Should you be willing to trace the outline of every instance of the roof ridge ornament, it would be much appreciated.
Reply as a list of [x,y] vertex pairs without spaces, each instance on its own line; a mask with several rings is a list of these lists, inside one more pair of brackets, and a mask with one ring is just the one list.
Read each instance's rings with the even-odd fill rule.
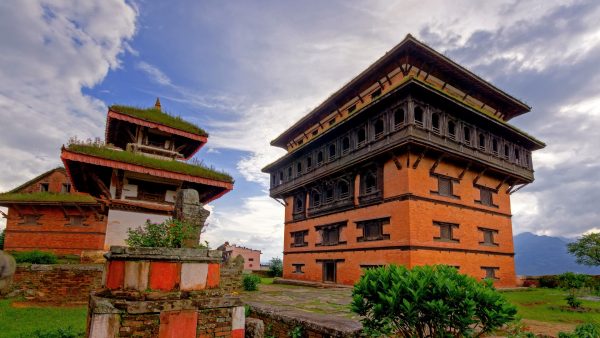
[[159,97],[157,97],[154,107],[158,110],[161,111],[161,105]]

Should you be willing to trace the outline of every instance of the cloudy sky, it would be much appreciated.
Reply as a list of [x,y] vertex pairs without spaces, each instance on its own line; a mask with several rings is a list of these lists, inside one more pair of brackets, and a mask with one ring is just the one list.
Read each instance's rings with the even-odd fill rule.
[[510,122],[547,142],[548,147],[534,154],[536,182],[513,195],[514,231],[571,237],[600,228],[600,24],[600,2],[596,1],[390,1],[163,1],[0,1],[0,191],[5,191],[59,164],[59,148],[70,137],[103,137],[107,105],[115,103],[149,107],[159,95],[164,109],[196,123],[210,132],[209,144],[195,157],[231,173],[236,178],[236,189],[211,205],[210,225],[203,237],[215,246],[226,240],[263,250],[264,259],[281,255],[283,236],[283,208],[267,196],[268,177],[259,168],[282,155],[282,150],[270,147],[268,142],[403,39],[409,33],[532,106],[532,112]]

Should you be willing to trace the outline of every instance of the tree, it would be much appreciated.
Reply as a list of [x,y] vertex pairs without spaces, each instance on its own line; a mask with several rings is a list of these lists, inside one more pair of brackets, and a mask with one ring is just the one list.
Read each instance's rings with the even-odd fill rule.
[[270,260],[269,265],[269,274],[273,277],[281,277],[283,272],[283,267],[282,260],[279,258],[275,257]]
[[587,284],[589,283],[590,277],[584,274],[576,274],[571,272],[567,272],[558,276],[559,282],[560,287],[565,290],[569,292],[565,299],[570,307],[576,309],[580,307],[582,303],[576,296],[576,292]]
[[516,308],[507,302],[502,295],[495,290],[490,281],[479,282],[473,278],[459,273],[455,268],[443,265],[429,266],[419,266],[409,269],[403,266],[392,265],[367,270],[353,288],[351,310],[364,317],[362,323],[366,336],[442,337],[464,337],[481,336],[515,319]]
[[600,266],[600,232],[596,233],[590,233],[579,238],[576,242],[570,243],[567,246],[570,253],[576,256],[577,263],[586,265],[591,266]]

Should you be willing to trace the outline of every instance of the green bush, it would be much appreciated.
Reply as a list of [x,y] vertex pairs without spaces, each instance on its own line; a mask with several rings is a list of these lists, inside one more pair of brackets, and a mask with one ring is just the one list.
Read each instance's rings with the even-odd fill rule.
[[32,250],[34,251],[14,252],[12,253],[17,263],[45,264],[57,264],[57,259],[56,255],[50,252],[46,252],[37,250]]
[[0,233],[0,250],[3,250],[4,248],[5,233],[5,229],[1,229],[3,230]]
[[551,288],[558,288],[559,286],[559,282],[558,277],[553,275],[548,275],[550,276],[541,276],[539,279],[539,285],[540,287]]
[[283,267],[282,260],[279,258],[275,257],[274,259],[273,257],[269,263],[269,275],[272,277],[281,277],[283,273]]
[[185,240],[189,238],[195,230],[193,226],[175,219],[168,219],[161,223],[153,223],[147,220],[144,226],[133,229],[129,228],[127,231],[128,236],[125,241],[129,246],[136,247],[156,247],[177,248],[181,248]]
[[516,308],[507,302],[503,296],[495,290],[489,281],[479,282],[473,278],[459,273],[455,268],[443,265],[429,266],[417,266],[410,270],[403,266],[390,265],[367,270],[353,288],[351,310],[364,317],[362,322],[365,333],[369,336],[441,337],[454,336],[471,336],[490,332],[515,318]]
[[595,338],[600,337],[600,324],[587,323],[585,324],[581,324],[577,326],[573,333],[569,333],[561,332],[559,334],[559,338]]
[[60,329],[44,330],[37,330],[25,336],[21,336],[24,338],[26,337],[29,338],[81,338],[85,336],[85,332],[77,332],[70,327],[65,329],[59,328]]
[[254,291],[258,290],[258,284],[260,284],[261,280],[259,276],[252,274],[247,274],[243,276],[242,284],[245,291]]
[[569,293],[565,298],[568,304],[571,308],[576,309],[580,307],[582,303],[576,297],[576,292],[580,289],[589,284],[590,276],[583,274],[576,274],[571,272],[567,272],[558,276],[559,286],[563,289],[568,291]]

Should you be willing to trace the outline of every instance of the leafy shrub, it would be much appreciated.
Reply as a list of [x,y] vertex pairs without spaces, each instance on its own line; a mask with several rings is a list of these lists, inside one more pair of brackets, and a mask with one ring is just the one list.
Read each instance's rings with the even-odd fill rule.
[[550,276],[541,276],[539,279],[539,285],[540,287],[551,288],[558,288],[559,286],[559,282],[558,277],[553,275],[548,275]]
[[5,233],[5,229],[1,229],[3,230],[0,233],[0,250],[3,250],[4,248]]
[[303,333],[303,328],[300,326],[295,326],[292,330],[288,332],[288,336],[292,338],[301,338],[304,336]]
[[533,280],[525,280],[523,283],[523,287],[536,287],[537,285],[537,283]]
[[558,276],[560,288],[567,290],[569,293],[565,298],[568,304],[571,308],[575,309],[580,307],[582,303],[576,297],[576,292],[588,284],[590,279],[589,275],[580,274],[576,274],[571,272],[567,272]]
[[36,330],[26,336],[22,336],[23,338],[27,337],[28,338],[81,338],[85,336],[85,332],[77,332],[69,326],[68,328],[64,329],[63,328],[47,330]]
[[559,334],[559,338],[595,338],[600,337],[600,324],[587,323],[585,324],[581,324],[576,327],[573,333],[569,333],[561,332]]
[[156,247],[177,248],[181,248],[185,240],[189,238],[195,230],[192,225],[173,219],[168,219],[161,223],[153,223],[148,220],[143,227],[139,227],[135,229],[128,228],[127,232],[128,236],[125,241],[129,246],[136,247]]
[[272,277],[281,277],[283,273],[283,267],[282,260],[279,258],[275,257],[270,260],[269,265],[269,275]]
[[252,274],[245,274],[242,281],[243,287],[245,291],[254,291],[258,290],[258,284],[260,284],[261,280],[259,276]]
[[32,250],[34,251],[14,252],[13,255],[17,263],[45,264],[57,264],[57,257],[53,253],[36,250]]
[[495,290],[489,281],[479,282],[473,278],[459,273],[455,268],[443,265],[429,266],[417,266],[410,270],[403,266],[390,265],[366,270],[360,280],[354,286],[351,310],[364,317],[362,322],[365,333],[370,336],[446,337],[450,331],[455,336],[470,336],[489,332],[515,319],[516,308],[507,302],[503,296]]

